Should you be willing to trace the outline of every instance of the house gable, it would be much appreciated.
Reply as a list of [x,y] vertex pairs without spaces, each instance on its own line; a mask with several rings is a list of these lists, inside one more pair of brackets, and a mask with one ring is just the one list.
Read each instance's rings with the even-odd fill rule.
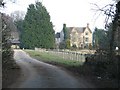
[[68,35],[69,35],[70,42],[70,46],[76,45],[77,48],[83,48],[88,47],[91,43],[92,45],[92,32],[89,27],[89,25],[88,23],[86,27],[66,27]]
[[88,25],[84,28],[84,33],[87,29],[91,34],[92,32],[90,28],[89,29],[89,24],[86,24]]

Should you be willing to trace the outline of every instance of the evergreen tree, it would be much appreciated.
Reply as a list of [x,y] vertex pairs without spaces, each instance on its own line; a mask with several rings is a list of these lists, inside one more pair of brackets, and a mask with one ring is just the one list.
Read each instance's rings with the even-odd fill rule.
[[107,34],[108,34],[108,32],[102,29],[95,28],[95,31],[93,33],[93,45],[95,49],[109,49],[109,38]]
[[[22,37],[23,31],[24,30],[23,27],[23,20],[19,20],[14,22],[17,28],[17,32],[19,33],[19,41],[22,42],[21,37]],[[23,43],[20,43],[20,48],[24,47],[23,46]]]
[[65,46],[63,46],[67,49],[70,49],[70,39],[68,33],[68,31],[66,27],[66,24],[63,24],[63,29],[64,37],[64,41],[63,41]]
[[67,38],[67,31],[66,24],[63,24],[63,28],[64,38],[65,42]]
[[28,48],[33,49],[36,47],[41,48],[54,48],[55,42],[55,36],[52,23],[50,20],[50,16],[46,9],[42,4],[43,3],[38,2],[37,1],[35,5],[33,4],[29,5],[29,7],[27,13],[25,17],[23,28],[24,29],[21,36],[21,41],[23,45],[24,48]]

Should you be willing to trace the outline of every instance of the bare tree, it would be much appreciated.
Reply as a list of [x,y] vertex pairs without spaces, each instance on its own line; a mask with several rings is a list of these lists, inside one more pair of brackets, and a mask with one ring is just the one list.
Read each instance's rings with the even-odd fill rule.
[[23,20],[25,16],[25,12],[21,11],[13,11],[15,12],[11,13],[11,17],[12,17],[14,21]]
[[0,8],[3,7],[1,8],[5,8],[5,4],[9,1],[13,2],[11,3],[16,3],[17,0],[0,0]]
[[0,7],[4,7],[5,3],[5,2],[2,1],[4,0],[0,0]]
[[114,18],[115,12],[116,6],[115,8],[116,3],[114,1],[113,3],[105,5],[106,6],[100,7],[98,7],[100,6],[94,3],[90,3],[95,6],[95,8],[91,10],[95,11],[96,19],[95,20],[99,18],[101,14],[104,14],[105,16],[105,28],[107,28],[109,23],[108,22],[113,20]]
[[113,3],[103,6],[105,7],[100,7],[96,4],[92,4],[97,8],[93,9],[91,10],[93,10],[98,14],[98,18],[101,14],[104,14],[106,16],[105,19],[105,28],[107,29],[109,25],[109,21],[111,21],[112,25],[111,39],[110,42],[110,57],[112,61],[113,57],[113,56],[115,49],[116,45],[115,47],[115,39],[116,33],[118,30],[119,27],[120,29],[120,1],[116,2],[118,3],[114,2]]

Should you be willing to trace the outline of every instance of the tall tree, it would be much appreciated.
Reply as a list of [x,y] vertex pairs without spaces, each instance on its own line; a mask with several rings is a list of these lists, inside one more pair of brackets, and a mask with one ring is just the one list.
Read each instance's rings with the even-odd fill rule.
[[65,46],[63,46],[67,49],[70,49],[70,39],[68,33],[68,31],[66,27],[66,24],[63,24],[63,29],[64,37],[64,41],[63,42]]
[[108,48],[109,44],[109,38],[107,34],[108,34],[108,32],[102,29],[95,28],[95,31],[93,33],[93,44],[94,48],[99,49],[109,49],[109,46]]
[[64,38],[65,41],[67,38],[67,31],[66,24],[63,24],[63,28]]
[[[102,13],[104,13],[106,15],[105,22],[105,28],[109,26],[109,21],[112,21],[111,31],[110,44],[110,53],[111,59],[112,61],[112,57],[114,53],[116,45],[115,46],[116,40],[117,40],[117,46],[120,47],[119,44],[119,39],[116,39],[115,40],[116,34],[116,32],[118,32],[117,37],[119,38],[119,29],[117,28],[120,28],[119,22],[120,24],[120,18],[119,20],[120,16],[120,1],[118,0],[114,0],[112,1],[116,1],[116,2],[111,3],[101,8],[96,4],[93,4],[98,8],[94,10],[97,12],[100,12],[99,15]],[[115,3],[117,2],[117,4]]]
[[13,67],[13,66],[15,63],[13,59],[13,50],[11,48],[11,41],[10,43],[11,35],[11,30],[12,30],[11,26],[10,17],[5,15],[6,14],[2,14],[2,62],[3,68],[4,70],[10,68],[8,67]]
[[[15,24],[17,28],[17,32],[19,36],[19,40],[21,43],[21,39],[23,32],[24,28],[23,30],[23,24],[24,20],[17,20],[19,21],[14,21]],[[20,48],[24,47],[23,46],[22,42],[21,44],[20,42]]]
[[52,23],[50,20],[50,16],[46,9],[42,4],[43,3],[37,2],[35,3],[37,4],[33,4],[29,5],[29,7],[23,23],[24,23],[23,28],[24,29],[21,37],[21,40],[24,48],[30,48],[32,49],[36,47],[41,48],[54,48],[55,42],[55,36]]
[[[119,35],[120,29],[119,31],[120,27],[120,0],[116,5],[116,11],[114,12],[116,12],[112,21],[112,29],[111,31],[112,35],[111,33],[110,47],[110,56],[112,61],[115,53],[115,47],[119,47],[120,49],[119,42],[118,40],[117,43],[119,45],[114,44],[117,42],[115,41],[120,39],[115,39],[116,36],[120,36]],[[117,35],[116,34],[117,31]]]

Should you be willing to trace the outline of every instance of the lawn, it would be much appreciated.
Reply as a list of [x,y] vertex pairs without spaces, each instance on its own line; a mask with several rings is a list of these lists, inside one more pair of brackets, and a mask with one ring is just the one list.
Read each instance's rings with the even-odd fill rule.
[[54,64],[63,65],[67,67],[77,67],[82,65],[84,63],[82,61],[70,60],[64,60],[62,57],[54,55],[54,54],[49,53],[45,52],[41,52],[32,50],[23,50],[26,52],[32,57],[38,60],[49,63]]

